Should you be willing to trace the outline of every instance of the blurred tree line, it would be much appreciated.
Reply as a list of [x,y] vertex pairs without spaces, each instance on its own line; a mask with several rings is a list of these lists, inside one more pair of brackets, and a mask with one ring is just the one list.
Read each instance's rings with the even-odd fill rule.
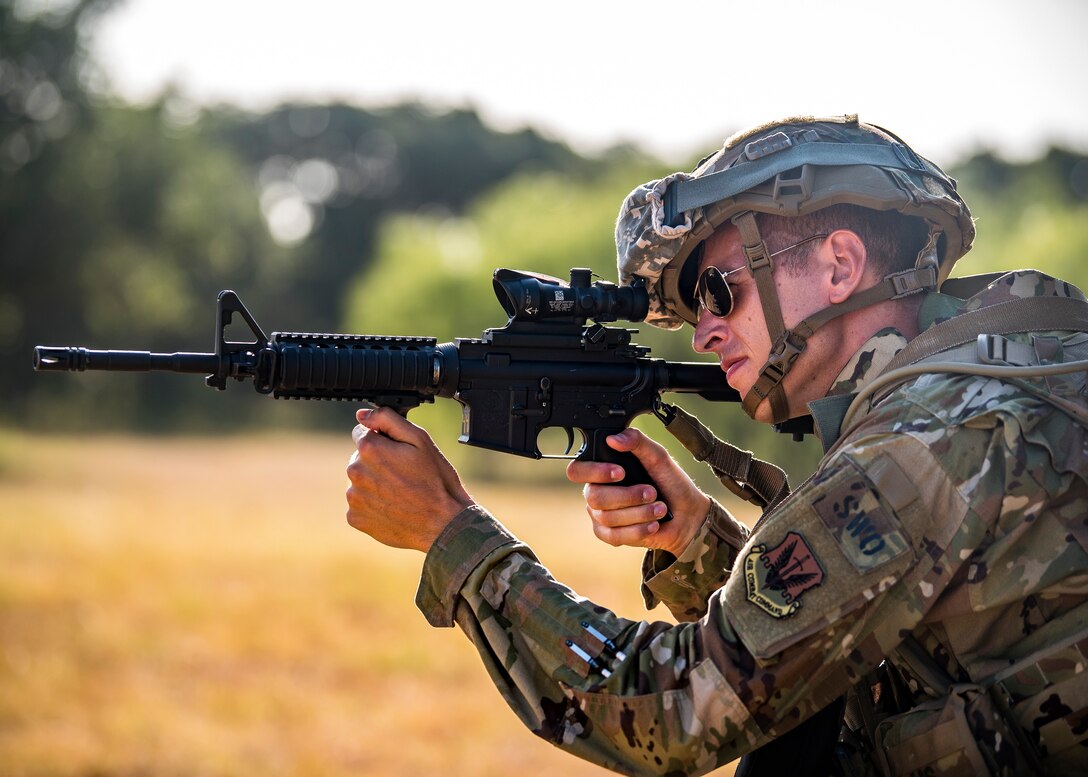
[[[342,104],[295,104],[253,114],[228,106],[200,107],[168,89],[151,105],[132,105],[113,98],[86,52],[95,21],[114,0],[85,0],[57,6],[0,0],[0,334],[2,423],[36,429],[234,430],[261,427],[350,428],[351,408],[328,403],[270,402],[242,384],[214,397],[197,376],[121,375],[38,375],[30,369],[32,346],[39,344],[173,351],[212,350],[216,293],[234,288],[266,331],[333,331],[471,338],[506,321],[489,283],[494,267],[518,267],[565,277],[572,266],[586,266],[614,279],[613,223],[619,203],[631,187],[674,168],[625,146],[589,159],[534,131],[500,132],[485,125],[473,110],[436,111],[414,102],[375,111]],[[1038,160],[1016,164],[984,151],[951,168],[978,220],[979,238],[958,274],[1029,265],[1088,286],[1088,158],[1054,147]],[[736,407],[709,407],[690,405],[728,438],[802,471],[816,458],[815,444],[797,446],[748,421]],[[692,359],[686,335],[644,329],[637,338],[666,359]],[[421,408],[417,416],[445,444],[456,433],[458,407]],[[493,453],[477,469],[498,473]]]

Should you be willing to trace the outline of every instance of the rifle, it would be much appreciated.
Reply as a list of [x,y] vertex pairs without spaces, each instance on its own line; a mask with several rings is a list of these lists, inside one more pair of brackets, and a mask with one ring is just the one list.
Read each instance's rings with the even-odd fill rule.
[[[419,337],[275,332],[268,338],[233,290],[218,294],[214,353],[173,353],[36,346],[33,367],[39,371],[164,371],[206,374],[206,385],[224,391],[228,378],[253,381],[257,392],[279,398],[363,401],[395,409],[402,414],[437,397],[453,398],[462,404],[461,443],[532,458],[572,458],[620,464],[626,472],[622,485],[653,482],[634,454],[614,451],[604,439],[625,429],[635,417],[652,411],[662,417],[662,392],[692,392],[712,401],[740,401],[716,363],[671,362],[647,356],[650,349],[630,341],[635,330],[602,325],[616,320],[643,321],[648,309],[647,291],[640,285],[621,287],[603,280],[592,282],[589,268],[573,268],[569,283],[541,274],[505,269],[494,271],[494,292],[509,318],[505,327],[485,330],[481,339],[458,338],[455,342],[438,344],[435,338]],[[538,437],[545,428],[562,428],[567,434],[567,451],[561,456],[546,455],[538,448]],[[237,313],[252,333],[251,340],[228,340],[226,330]],[[572,456],[575,429],[584,437],[582,447]]]

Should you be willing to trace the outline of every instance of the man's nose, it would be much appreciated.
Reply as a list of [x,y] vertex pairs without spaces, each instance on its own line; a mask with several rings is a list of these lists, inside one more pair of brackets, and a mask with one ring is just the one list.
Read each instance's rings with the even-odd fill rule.
[[703,308],[699,313],[692,340],[693,350],[699,353],[711,352],[717,342],[726,338],[727,334],[724,319],[713,315]]

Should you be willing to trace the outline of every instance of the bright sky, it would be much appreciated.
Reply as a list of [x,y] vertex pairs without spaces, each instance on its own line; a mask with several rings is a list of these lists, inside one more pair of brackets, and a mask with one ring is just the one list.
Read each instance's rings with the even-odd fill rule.
[[475,105],[490,123],[504,129],[530,125],[586,151],[629,140],[678,161],[712,148],[735,129],[793,113],[856,113],[899,134],[923,154],[948,165],[984,142],[1016,157],[1032,156],[1050,140],[1088,150],[1088,2],[1077,0],[912,0],[893,4],[867,0],[792,0],[671,2],[566,0],[538,3],[334,0],[128,0],[102,22],[95,51],[118,92],[132,100],[149,99],[171,81],[197,102],[225,101],[251,108],[266,108],[289,99],[316,101],[339,99],[367,107],[415,98],[445,106]]

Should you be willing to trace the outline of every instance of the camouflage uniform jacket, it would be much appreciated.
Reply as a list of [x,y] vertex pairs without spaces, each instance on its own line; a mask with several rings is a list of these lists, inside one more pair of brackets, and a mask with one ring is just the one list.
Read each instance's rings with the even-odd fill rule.
[[[553,579],[531,552],[479,506],[467,509],[450,524],[426,557],[417,603],[433,625],[459,625],[474,642],[502,695],[533,732],[586,759],[626,774],[691,774],[707,772],[780,735],[866,679],[881,663],[899,681],[893,688],[901,715],[878,717],[884,770],[929,773],[1008,773],[1038,758],[1048,772],[1083,772],[1088,755],[1088,552],[1088,429],[1038,396],[1040,392],[1056,392],[1084,411],[1087,405],[1084,373],[1008,381],[949,374],[926,375],[893,391],[851,430],[822,429],[826,453],[816,473],[749,531],[715,503],[700,532],[678,559],[660,552],[649,556],[643,572],[646,600],[664,602],[682,623],[628,621],[580,597]],[[968,301],[933,294],[923,306],[923,325],[1014,296],[1084,296],[1076,288],[1031,271],[1008,274]],[[873,378],[906,341],[891,329],[877,335],[853,357],[824,403],[834,404]],[[1061,332],[1059,337],[1010,336],[1054,354],[1088,336]],[[873,698],[864,698],[863,713],[874,716]]]

